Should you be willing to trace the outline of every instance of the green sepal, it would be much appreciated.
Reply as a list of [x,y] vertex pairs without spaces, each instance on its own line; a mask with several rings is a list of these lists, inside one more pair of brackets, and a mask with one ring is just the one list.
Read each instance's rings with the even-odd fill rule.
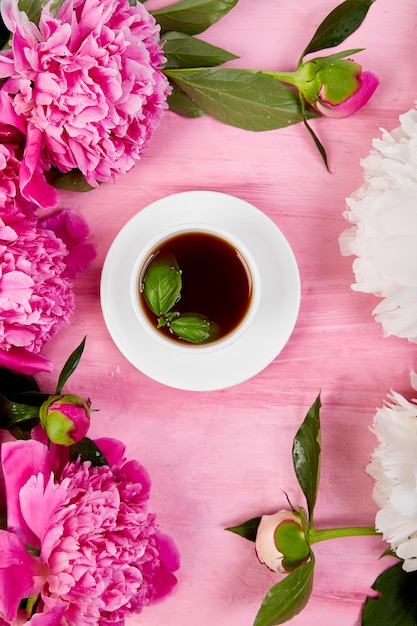
[[239,57],[221,48],[215,46],[195,37],[175,31],[171,31],[164,34],[161,39],[163,47],[163,53],[167,60],[164,69],[181,68],[210,67],[217,66]]
[[314,554],[310,552],[311,559],[298,567],[270,589],[263,601],[255,619],[254,626],[277,626],[290,620],[302,611],[308,602],[312,591],[314,568]]
[[368,597],[365,602],[362,613],[362,626],[414,626],[417,622],[417,596],[416,592],[417,584],[417,572],[405,572],[402,568],[402,561],[380,573],[371,588],[379,593],[378,597]]
[[279,524],[275,531],[275,545],[279,551],[283,556],[283,565],[286,571],[292,571],[307,560],[310,553],[310,549],[304,531],[296,521],[289,520]]
[[[299,98],[290,87],[284,85],[272,77],[260,71],[230,68],[188,69],[165,70],[165,74],[203,110],[209,115],[222,122],[229,125],[252,131],[265,131],[285,127],[304,121]],[[305,117],[318,117],[317,112],[307,111]]]
[[256,538],[257,531],[262,517],[255,517],[239,525],[233,527],[229,527],[224,530],[226,530],[235,533],[248,540],[255,542]]
[[324,49],[337,46],[359,28],[366,16],[368,11],[374,0],[346,0],[332,10],[319,26],[314,35],[302,53],[299,64],[301,64],[304,56]]
[[74,350],[65,363],[60,373],[55,393],[57,396],[62,392],[63,387],[78,365],[82,355],[85,345],[86,339],[86,335],[77,348]]
[[198,105],[193,102],[186,93],[174,85],[170,95],[168,96],[167,101],[170,110],[179,115],[189,118],[197,118],[205,116],[206,114]]
[[232,9],[237,4],[238,0],[181,0],[163,8],[150,11],[160,26],[162,32],[173,31],[182,32],[191,35],[199,34],[218,21]]
[[313,520],[313,512],[316,501],[318,489],[320,470],[320,455],[321,451],[320,442],[320,411],[321,403],[319,394],[308,412],[293,441],[292,454],[293,462],[296,475],[301,488],[306,498],[308,507],[310,526],[312,526]]
[[83,462],[90,461],[92,466],[100,466],[109,465],[109,464],[99,447],[93,441],[87,437],[83,437],[79,442],[68,447],[70,460],[74,462],[79,459]]

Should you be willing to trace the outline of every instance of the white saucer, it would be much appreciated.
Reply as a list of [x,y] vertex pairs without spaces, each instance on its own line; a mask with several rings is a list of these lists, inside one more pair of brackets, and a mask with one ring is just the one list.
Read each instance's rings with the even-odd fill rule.
[[[110,247],[103,266],[101,281],[101,305],[105,323],[113,340],[126,359],[139,370],[154,380],[174,388],[193,391],[206,391],[222,389],[238,384],[256,375],[275,359],[287,342],[295,326],[300,306],[300,277],[295,257],[289,244],[275,223],[253,205],[236,197],[217,192],[196,190],[170,195],[151,204],[139,211],[120,231]],[[138,259],[143,258],[143,251],[164,232],[196,223],[222,231],[236,241],[240,241],[255,263],[260,284],[260,298],[253,319],[244,332],[236,335],[236,339],[216,349],[176,347],[175,342],[169,340],[161,341],[156,332],[148,332],[140,322],[132,302],[132,273],[137,271]]]

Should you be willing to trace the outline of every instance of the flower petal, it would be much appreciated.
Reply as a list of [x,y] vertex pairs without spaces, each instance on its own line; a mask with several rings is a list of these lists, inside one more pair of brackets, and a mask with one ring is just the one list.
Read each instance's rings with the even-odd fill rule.
[[6,531],[0,530],[0,551],[1,555],[0,568],[0,613],[9,621],[15,619],[19,604],[22,598],[31,596],[40,591],[34,583],[34,577],[40,573],[40,561],[28,553],[22,541],[14,534]]

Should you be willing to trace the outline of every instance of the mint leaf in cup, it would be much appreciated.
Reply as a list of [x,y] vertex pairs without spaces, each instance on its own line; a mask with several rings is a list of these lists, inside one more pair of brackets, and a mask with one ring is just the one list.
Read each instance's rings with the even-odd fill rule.
[[143,292],[146,302],[153,313],[158,316],[162,316],[169,312],[179,298],[182,286],[181,271],[176,260],[172,255],[164,254],[165,255],[157,254],[151,261],[146,269],[143,279]]
[[203,343],[214,340],[221,334],[221,329],[216,323],[212,322],[202,315],[194,313],[188,313],[178,316],[170,322],[169,325],[173,332],[179,337],[191,343]]

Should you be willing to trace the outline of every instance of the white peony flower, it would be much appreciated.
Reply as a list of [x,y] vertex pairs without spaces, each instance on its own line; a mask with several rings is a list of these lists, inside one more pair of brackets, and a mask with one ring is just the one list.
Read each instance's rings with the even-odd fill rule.
[[417,342],[417,110],[412,109],[400,117],[401,126],[390,133],[382,130],[382,139],[373,139],[373,149],[361,163],[364,170],[364,184],[346,200],[348,208],[344,215],[353,226],[342,233],[338,239],[342,255],[356,255],[353,265],[356,283],[351,286],[353,290],[373,294],[383,299],[373,311],[376,320],[382,324],[385,336],[394,335],[406,338],[412,342]]
[[[408,401],[400,394],[392,392],[383,408],[378,409],[375,415],[372,429],[379,442],[379,446],[374,452],[366,471],[376,480],[372,496],[380,509],[376,516],[375,524],[377,531],[382,533],[383,537],[391,546],[399,558],[404,559],[403,567],[405,571],[417,571],[417,400]],[[413,372],[411,379],[413,388],[417,390],[417,375]]]

